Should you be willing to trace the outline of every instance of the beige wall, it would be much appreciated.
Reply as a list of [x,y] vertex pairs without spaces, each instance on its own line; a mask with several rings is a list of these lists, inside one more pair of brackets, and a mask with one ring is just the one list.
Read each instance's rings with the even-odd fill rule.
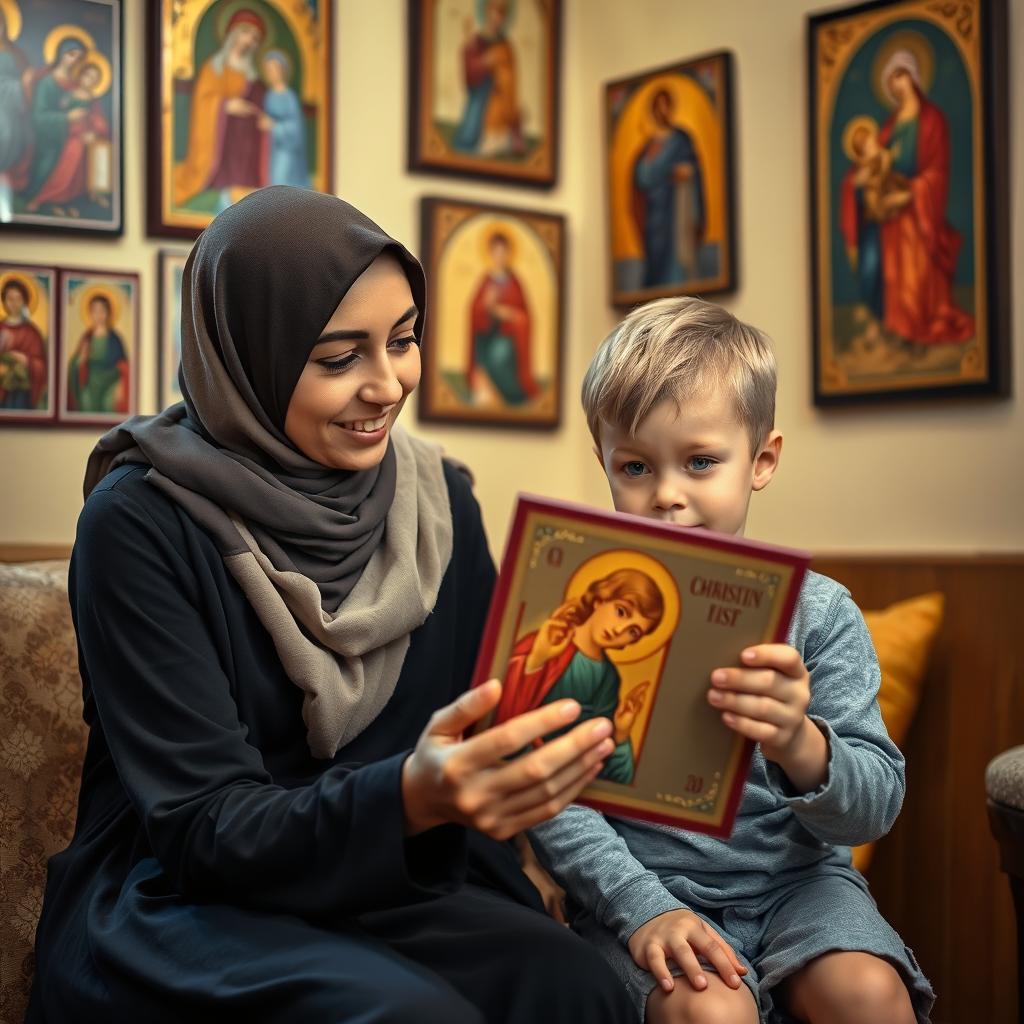
[[[724,303],[774,336],[782,368],[778,423],[786,438],[782,471],[769,490],[754,501],[750,535],[819,550],[1024,550],[1024,410],[1018,401],[961,401],[819,412],[810,404],[805,112],[805,13],[828,6],[795,0],[629,0],[566,0],[562,95],[562,167],[559,186],[551,192],[491,187],[405,173],[405,4],[404,0],[340,0],[336,42],[336,183],[339,193],[373,216],[391,233],[418,248],[418,197],[428,194],[455,195],[564,212],[568,217],[566,422],[555,435],[414,426],[472,466],[493,547],[500,550],[514,493],[519,489],[605,504],[606,494],[577,405],[578,384],[593,348],[616,320],[606,303],[605,232],[601,154],[601,84],[607,79],[710,50],[729,47],[735,55],[738,224],[741,288]],[[163,242],[144,238],[143,28],[131,3],[126,30],[126,231],[121,241],[101,243],[59,236],[0,235],[3,258],[141,271],[144,345],[140,361],[143,409],[155,403],[156,260]],[[0,433],[0,543],[70,542],[80,504],[81,471],[95,435],[87,431],[7,429]],[[1014,264],[1024,269],[1024,174],[1013,175],[1010,210]],[[1024,94],[1024,62],[1017,60],[1010,86],[1013,168],[1022,168],[1022,120],[1013,99]],[[1024,54],[1024,2],[1011,0],[1010,53]],[[1015,395],[1022,390],[1024,312],[1014,328]]]

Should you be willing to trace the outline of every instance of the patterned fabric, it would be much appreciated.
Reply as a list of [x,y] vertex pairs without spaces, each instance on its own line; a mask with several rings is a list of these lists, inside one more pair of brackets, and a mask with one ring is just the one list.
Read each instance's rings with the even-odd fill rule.
[[0,564],[0,780],[0,970],[0,1024],[22,1024],[33,968],[33,940],[42,900],[47,858],[65,847],[72,833],[86,733],[82,717],[81,684],[77,668],[77,653],[67,594],[68,561]]
[[1009,749],[996,757],[989,763],[986,772],[986,788],[989,799],[995,802],[1024,811],[1024,745]]

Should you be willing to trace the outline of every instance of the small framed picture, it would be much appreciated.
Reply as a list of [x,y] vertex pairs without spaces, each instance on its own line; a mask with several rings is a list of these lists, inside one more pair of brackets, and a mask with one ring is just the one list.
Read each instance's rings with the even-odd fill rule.
[[0,4],[0,81],[4,82],[0,96],[0,224],[14,228],[119,235],[123,229],[123,164],[122,13],[120,0],[6,0]]
[[422,239],[421,248],[428,283],[430,312],[423,349],[423,376],[419,390],[419,417],[424,420],[449,423],[551,429],[560,422],[562,379],[565,239],[564,217],[556,214],[438,198],[425,198],[421,210]]
[[609,274],[612,305],[627,307],[662,297],[716,293],[731,290],[737,285],[735,205],[733,191],[732,58],[728,52],[717,52],[607,83],[605,90],[606,159],[611,252]]
[[561,0],[409,0],[409,169],[549,188],[557,181],[558,156]]
[[1007,73],[1007,13],[1005,0],[968,0],[952,5],[919,0],[876,0],[810,17],[808,24],[812,307],[815,403],[827,405],[884,399],[1007,393],[1009,386],[1010,335],[1009,246],[1009,135]]
[[332,137],[334,118],[332,94],[332,13],[336,5],[319,0],[151,0],[149,10],[149,161],[147,196],[147,224],[149,235],[195,238],[217,213],[259,187],[277,183],[332,192]]
[[159,278],[159,300],[157,340],[158,364],[158,409],[162,410],[183,400],[178,381],[181,350],[181,296],[184,267],[189,255],[188,251],[161,250],[159,254],[158,274]]
[[63,425],[110,426],[138,412],[137,386],[139,278],[137,274],[60,268],[59,422]]
[[54,422],[56,399],[57,272],[56,268],[23,264],[0,263],[0,417],[0,425],[17,424],[41,425]]

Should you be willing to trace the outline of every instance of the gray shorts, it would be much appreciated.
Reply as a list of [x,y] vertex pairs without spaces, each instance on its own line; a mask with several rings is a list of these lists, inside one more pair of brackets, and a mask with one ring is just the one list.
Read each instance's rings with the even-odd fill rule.
[[[787,889],[755,910],[739,907],[693,909],[731,945],[748,971],[743,979],[759,1008],[762,1024],[788,1024],[791,1020],[781,1007],[774,1006],[771,993],[779,983],[817,957],[832,951],[860,951],[881,957],[895,966],[906,984],[919,1024],[927,1024],[935,994],[909,949],[881,915],[869,893],[852,878],[842,875],[825,875]],[[644,1019],[646,1001],[656,985],[653,975],[636,965],[626,948],[615,935],[586,914],[573,921],[573,927],[599,950],[630,992],[640,1021]]]

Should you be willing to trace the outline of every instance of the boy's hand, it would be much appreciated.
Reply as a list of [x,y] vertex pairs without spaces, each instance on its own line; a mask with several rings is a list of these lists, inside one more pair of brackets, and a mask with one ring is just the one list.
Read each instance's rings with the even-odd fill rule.
[[810,676],[798,652],[790,646],[779,644],[762,644],[743,650],[741,657],[744,668],[718,668],[711,675],[712,686],[708,694],[709,704],[721,711],[724,723],[739,734],[759,743],[765,758],[778,764],[799,790],[809,792],[822,783],[827,775],[828,748],[826,738],[806,715],[810,699]]
[[651,972],[664,992],[672,992],[675,983],[667,962],[671,957],[685,974],[694,989],[699,991],[708,987],[707,979],[698,959],[700,955],[713,966],[726,984],[737,990],[742,983],[740,977],[746,970],[731,947],[713,928],[689,910],[682,909],[664,913],[652,919],[635,931],[628,941],[629,952],[638,966]]

